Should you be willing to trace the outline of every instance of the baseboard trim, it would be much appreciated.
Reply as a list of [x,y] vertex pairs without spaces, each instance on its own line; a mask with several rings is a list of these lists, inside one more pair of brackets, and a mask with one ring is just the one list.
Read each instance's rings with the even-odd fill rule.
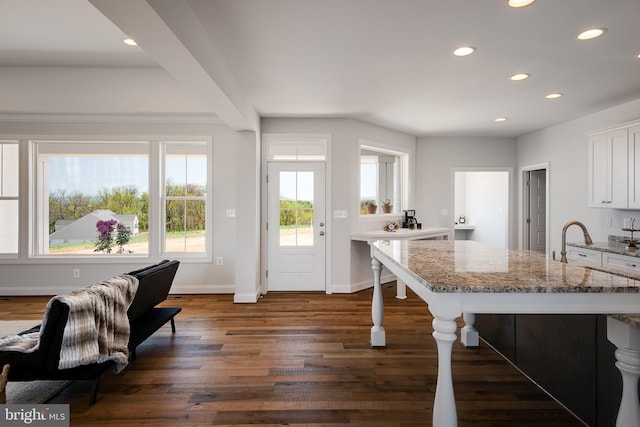
[[[27,287],[11,286],[7,287],[0,287],[0,296],[51,296],[65,294],[82,288],[83,287],[65,288],[56,287],[54,290],[50,287],[35,287],[31,286]],[[171,288],[170,294],[233,294],[235,291],[235,286],[231,284],[221,285],[182,285],[174,283]]]
[[257,303],[259,299],[261,294],[261,290],[259,290],[255,292],[257,293],[235,293],[234,296],[234,303]]
[[[334,284],[333,286],[332,293],[353,293],[368,289],[374,286],[373,280],[368,280],[350,284]],[[391,282],[396,280],[396,276],[392,274],[388,274],[381,277],[381,283],[383,284]]]

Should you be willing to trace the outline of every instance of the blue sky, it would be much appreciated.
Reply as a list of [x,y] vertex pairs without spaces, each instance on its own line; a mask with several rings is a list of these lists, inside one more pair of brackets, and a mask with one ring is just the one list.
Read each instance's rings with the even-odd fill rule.
[[[138,188],[140,193],[148,192],[148,182],[149,164],[147,157],[51,157],[49,161],[49,191],[53,193],[63,189],[68,194],[78,192],[88,195],[97,195],[99,191],[105,188],[111,188],[134,185]],[[177,184],[184,183],[187,170],[189,183],[206,185],[206,160],[202,158],[190,159],[189,164],[185,166],[184,159],[171,159],[167,160],[167,177]]]

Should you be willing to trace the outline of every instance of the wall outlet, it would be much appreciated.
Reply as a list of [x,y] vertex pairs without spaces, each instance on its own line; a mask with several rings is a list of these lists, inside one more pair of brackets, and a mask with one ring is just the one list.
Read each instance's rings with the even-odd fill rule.
[[216,264],[219,265],[223,265],[223,257],[217,257],[216,260]]
[[73,274],[73,278],[79,278],[80,276],[80,269],[76,269],[78,268],[74,269],[73,268],[72,276]]
[[609,227],[612,227],[612,217],[606,217],[605,220],[605,225]]

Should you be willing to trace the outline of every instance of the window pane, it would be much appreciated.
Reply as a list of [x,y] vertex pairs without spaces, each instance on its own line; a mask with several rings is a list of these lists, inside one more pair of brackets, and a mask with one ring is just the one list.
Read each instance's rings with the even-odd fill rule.
[[18,197],[19,169],[19,147],[17,143],[0,143],[0,184],[0,197]]
[[48,202],[47,209],[42,210],[49,230],[44,230],[40,238],[49,244],[43,251],[52,254],[72,254],[128,253],[143,254],[148,253],[149,198],[148,192],[149,160],[147,142],[95,142],[73,143],[39,142],[38,147],[40,172],[41,176],[38,182],[42,182],[42,198]]
[[395,213],[401,212],[403,203],[405,204],[407,179],[406,163],[408,162],[408,154],[377,148],[370,146],[361,145],[360,152],[360,214]]
[[164,142],[165,210],[165,252],[200,253],[206,253],[206,220],[207,170],[208,166],[207,147],[206,142]]
[[327,154],[327,138],[309,139],[286,138],[278,139],[277,138],[268,140],[267,149],[267,156],[268,160],[281,161],[295,161],[304,160],[325,161]]
[[313,230],[314,218],[314,177],[313,172],[307,171],[280,171],[280,246],[313,246],[314,242],[314,234]]
[[18,254],[18,227],[19,223],[18,206],[19,205],[18,200],[0,200],[0,254]]
[[166,196],[177,196],[202,197],[206,196],[207,188],[207,160],[206,145],[203,143],[166,143],[165,171]]
[[205,233],[206,203],[204,200],[168,200],[166,203],[165,236],[165,252],[206,252],[206,231]]

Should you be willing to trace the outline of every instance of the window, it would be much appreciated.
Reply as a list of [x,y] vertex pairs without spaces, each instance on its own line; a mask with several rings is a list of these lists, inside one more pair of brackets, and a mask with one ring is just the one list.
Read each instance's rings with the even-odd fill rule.
[[[36,225],[37,255],[82,255],[106,253],[149,254],[149,143],[136,141],[98,142],[63,142],[35,141],[38,204]],[[125,243],[121,240],[126,233],[129,238]],[[101,225],[109,224],[106,231]]]
[[165,229],[164,252],[178,253],[202,253],[206,251],[206,206],[207,184],[207,146],[203,143],[173,143],[164,142],[165,171],[164,188],[164,207]]
[[360,215],[385,214],[399,214],[406,203],[406,194],[408,175],[408,154],[380,148],[373,146],[360,144],[359,193]]
[[19,229],[19,146],[17,141],[0,141],[0,255],[18,255]]
[[208,169],[207,142],[100,141],[33,141],[35,198],[32,254],[38,256],[98,256],[111,255],[134,256],[161,256],[168,252],[205,255]]

